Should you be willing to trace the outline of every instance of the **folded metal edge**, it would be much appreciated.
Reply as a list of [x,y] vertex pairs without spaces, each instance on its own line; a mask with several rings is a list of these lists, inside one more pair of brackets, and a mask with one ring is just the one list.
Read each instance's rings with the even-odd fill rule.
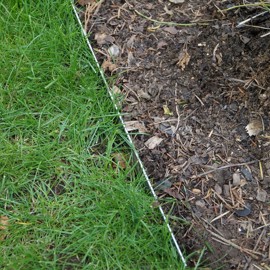
[[[99,64],[93,49],[88,38],[78,14],[73,0],[70,0],[74,12],[81,29],[81,31],[94,58],[95,63],[98,69],[98,71],[97,72],[93,66],[91,66],[91,67],[95,73],[100,73],[100,74],[109,94],[111,99],[112,99],[114,106],[118,114],[118,116],[124,128],[125,132],[131,146],[132,145],[132,149],[134,153],[140,167],[141,172],[142,171],[151,192],[156,201],[158,198],[156,194],[148,176],[144,167],[144,166],[134,145],[130,135],[126,128],[125,123],[122,116],[119,112],[119,109],[116,103],[112,92],[108,84],[104,74]],[[171,227],[168,222],[165,214],[161,206],[159,205],[158,207],[160,212],[171,236],[174,245],[185,267],[187,266],[182,252],[180,248],[172,230]]]

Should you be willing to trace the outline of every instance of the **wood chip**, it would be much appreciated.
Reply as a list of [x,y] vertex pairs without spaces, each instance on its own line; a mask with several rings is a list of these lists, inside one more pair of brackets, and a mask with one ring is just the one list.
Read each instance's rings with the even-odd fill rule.
[[138,133],[146,133],[147,131],[147,130],[142,122],[138,121],[126,121],[125,123],[125,127],[128,132],[132,131],[136,131],[136,130],[140,132]]
[[164,139],[157,137],[159,136],[154,136],[152,137],[145,142],[145,146],[149,149],[151,150],[158,146],[163,140]]
[[252,121],[245,127],[247,132],[249,136],[255,136],[259,134],[263,131],[264,127],[263,129],[263,124],[261,119],[257,119]]
[[242,183],[241,182],[240,174],[237,172],[233,174],[233,184],[234,186],[238,186]]

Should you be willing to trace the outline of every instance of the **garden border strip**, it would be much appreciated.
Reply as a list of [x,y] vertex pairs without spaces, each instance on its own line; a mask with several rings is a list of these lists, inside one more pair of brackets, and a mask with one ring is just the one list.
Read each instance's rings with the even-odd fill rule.
[[[137,160],[149,187],[150,190],[153,196],[157,202],[158,198],[156,194],[148,176],[141,160],[137,151],[127,130],[125,126],[124,120],[119,112],[119,109],[116,103],[112,93],[106,79],[104,74],[99,64],[93,49],[88,38],[87,39],[87,34],[84,29],[81,21],[79,17],[73,0],[70,0],[74,12],[82,33],[86,41],[92,55],[94,59],[96,65],[108,92],[116,110],[118,114],[118,116],[124,129],[129,142],[132,147],[133,145],[132,150],[135,155],[136,159]],[[172,239],[174,245],[184,265],[185,268],[187,265],[182,252],[180,248],[174,235],[170,225],[168,222],[164,212],[161,206],[159,205],[158,207],[160,211],[164,221],[166,224]],[[91,66],[95,73],[97,73],[97,72],[93,66]]]

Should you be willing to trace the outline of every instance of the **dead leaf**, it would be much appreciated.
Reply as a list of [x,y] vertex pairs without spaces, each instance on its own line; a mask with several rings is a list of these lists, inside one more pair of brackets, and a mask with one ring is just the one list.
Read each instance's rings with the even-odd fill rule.
[[138,96],[142,98],[147,100],[151,100],[151,96],[146,92],[141,89],[140,89],[137,94],[138,94]]
[[170,110],[167,105],[163,105],[164,114],[167,115],[168,115],[172,116],[173,114]]
[[128,41],[126,43],[127,48],[132,49],[134,47],[134,43],[136,38],[136,35],[132,35]]
[[148,132],[143,123],[142,123],[138,121],[129,121],[125,122],[125,127],[128,132],[138,130],[140,134],[141,133],[146,133]]
[[175,190],[170,189],[172,188],[166,188],[168,189],[164,189],[164,192],[171,196],[172,197],[179,200],[183,200],[183,196],[182,196]]
[[156,26],[151,26],[147,27],[147,31],[150,32],[154,32],[160,28],[160,25]]
[[126,158],[124,153],[118,152],[120,153],[113,153],[112,156],[114,161],[117,165],[123,169],[125,169],[127,166]]
[[3,241],[6,236],[6,233],[3,231],[7,230],[9,223],[9,218],[6,216],[0,216],[0,242],[2,239]]
[[96,33],[94,38],[98,44],[98,45],[102,45],[110,43],[112,43],[116,40],[113,37],[104,33]]
[[128,60],[127,58],[128,65],[129,67],[134,65],[136,62],[136,61],[135,57],[134,57],[132,52],[130,51],[128,51]]
[[113,72],[117,67],[117,65],[113,63],[109,60],[103,60],[105,61],[101,64],[103,65],[101,66],[104,71],[110,70],[108,71]]
[[181,52],[178,59],[180,60],[177,63],[177,65],[181,68],[182,72],[188,64],[190,60],[190,56],[186,49],[185,50]]
[[163,47],[168,45],[169,44],[164,41],[159,41],[157,45],[157,49],[159,49],[163,48]]
[[153,149],[160,144],[163,140],[164,139],[157,137],[159,136],[154,136],[152,137],[145,142],[146,147],[151,150]]
[[111,90],[112,90],[112,91],[115,95],[120,94],[121,94],[121,92],[120,88],[115,85],[114,85]]
[[96,1],[94,0],[78,0],[77,3],[82,6],[84,6],[88,4],[90,4]]
[[255,136],[259,134],[263,131],[264,127],[263,129],[263,124],[262,120],[256,119],[258,120],[252,120],[245,128],[249,136]]
[[171,26],[169,27],[164,27],[163,30],[173,35],[177,34],[178,32],[178,31],[175,27]]
[[173,15],[173,11],[169,10],[167,6],[165,5],[164,9],[165,13],[171,16]]

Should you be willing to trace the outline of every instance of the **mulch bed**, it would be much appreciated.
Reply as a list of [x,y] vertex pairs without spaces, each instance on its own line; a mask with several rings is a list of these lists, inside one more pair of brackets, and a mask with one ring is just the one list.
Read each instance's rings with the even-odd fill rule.
[[[266,12],[258,17],[254,16],[265,11],[257,7],[247,7],[225,10],[243,2],[237,1],[187,1],[161,0],[157,1],[135,0],[109,0],[97,2],[89,0],[80,0],[78,4],[79,13],[103,70],[115,79],[111,87],[115,94],[122,96],[121,106],[127,128],[130,132],[165,211],[169,213],[171,225],[182,249],[188,253],[204,250],[203,264],[213,269],[266,269],[270,262],[270,127],[270,34],[270,14]],[[190,259],[189,264],[194,266],[200,253]],[[251,17],[254,18],[244,25],[238,24]]]

